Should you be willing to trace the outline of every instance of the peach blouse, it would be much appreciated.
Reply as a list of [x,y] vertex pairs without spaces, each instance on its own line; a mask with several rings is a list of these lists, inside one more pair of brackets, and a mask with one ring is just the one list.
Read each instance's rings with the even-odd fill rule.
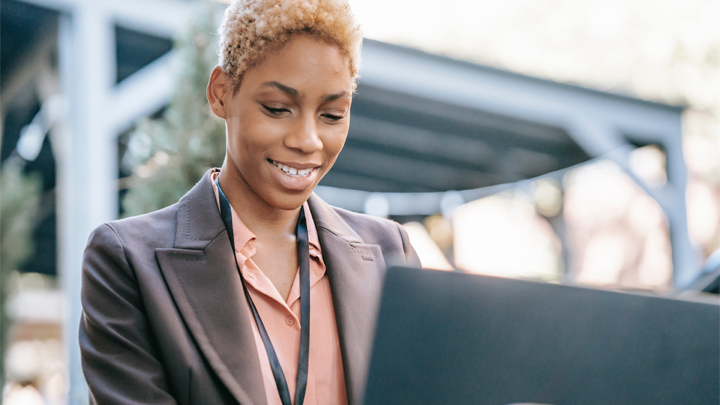
[[[307,389],[304,403],[310,405],[337,404],[347,404],[347,399],[340,346],[329,281],[325,274],[326,270],[317,233],[307,202],[302,205],[306,215],[310,249],[310,282],[311,286],[310,303],[311,308],[308,376]],[[283,370],[288,386],[290,397],[295,399],[297,371],[300,337],[300,297],[298,271],[295,276],[287,301],[283,300],[279,292],[252,259],[256,251],[255,244],[256,237],[244,224],[231,206],[236,251],[235,256],[246,286],[267,331]],[[250,309],[248,309],[248,317],[252,324],[268,405],[282,405],[264,345]],[[219,195],[214,180],[219,172],[210,173],[215,196],[219,206]]]

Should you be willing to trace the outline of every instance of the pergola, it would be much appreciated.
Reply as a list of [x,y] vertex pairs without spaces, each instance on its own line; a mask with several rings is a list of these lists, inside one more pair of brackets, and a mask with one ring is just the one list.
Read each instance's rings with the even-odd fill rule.
[[[675,285],[684,285],[696,276],[700,262],[688,239],[685,202],[686,172],[681,143],[681,108],[664,105],[525,76],[366,39],[364,46],[360,85],[354,102],[349,139],[338,161],[317,192],[331,203],[361,212],[368,198],[383,199],[389,215],[428,215],[440,212],[447,199],[470,201],[495,192],[514,182],[545,176],[593,158],[607,158],[626,171],[665,210],[671,231]],[[170,39],[197,10],[198,2],[179,0],[135,0],[113,1],[81,0],[10,0],[3,2],[23,5],[30,12],[47,14],[17,16],[36,31],[37,39],[26,52],[16,52],[17,68],[3,78],[3,117],[14,99],[29,89],[38,93],[57,166],[58,267],[67,302],[65,335],[70,377],[70,404],[87,403],[87,391],[79,362],[77,327],[80,320],[80,275],[82,254],[89,233],[97,226],[118,216],[118,135],[132,126],[138,118],[157,111],[168,102],[174,85],[171,74],[172,52],[162,54],[163,41],[147,48],[153,38]],[[648,187],[630,171],[629,153],[639,145],[660,145],[667,155],[668,182],[660,188]],[[148,63],[128,71],[118,68],[118,37],[124,35],[128,42],[138,38],[145,47],[136,51],[141,60],[145,51]],[[56,66],[47,55],[57,52]]]
[[[451,196],[469,201],[500,191],[519,181],[544,176],[557,176],[560,170],[592,158],[605,158],[617,164],[649,195],[657,201],[667,216],[671,238],[675,286],[685,286],[699,271],[699,258],[689,242],[685,206],[686,168],[682,152],[681,118],[682,108],[535,78],[367,39],[364,46],[360,85],[354,103],[349,139],[336,165],[321,184],[334,187],[317,192],[333,204],[362,212],[364,200],[380,191],[389,215],[428,215],[441,212],[444,198]],[[660,187],[650,187],[630,169],[630,153],[639,146],[656,145],[666,152],[668,181]]]

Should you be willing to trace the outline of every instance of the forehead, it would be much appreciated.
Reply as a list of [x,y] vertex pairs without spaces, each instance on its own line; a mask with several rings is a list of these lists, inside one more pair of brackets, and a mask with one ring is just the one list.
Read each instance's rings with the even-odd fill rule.
[[263,87],[262,84],[268,82],[279,82],[294,88],[301,92],[325,91],[329,90],[334,91],[351,89],[353,81],[348,62],[348,58],[344,55],[339,47],[323,40],[307,35],[296,35],[282,46],[268,50],[261,61],[248,68],[243,76],[242,83],[250,87]]

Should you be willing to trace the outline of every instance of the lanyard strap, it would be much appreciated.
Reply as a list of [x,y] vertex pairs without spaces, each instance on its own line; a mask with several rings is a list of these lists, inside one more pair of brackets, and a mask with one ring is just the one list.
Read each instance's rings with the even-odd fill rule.
[[[309,259],[309,240],[304,207],[301,207],[297,227],[297,245],[299,266],[300,286],[301,326],[300,347],[298,359],[297,379],[295,405],[303,405],[308,379],[310,302]],[[286,380],[272,343],[246,286],[237,259],[234,259],[238,270],[245,295],[250,306],[266,350],[281,401],[283,405],[292,405]],[[235,251],[231,209],[230,205],[221,188],[217,177],[215,181],[218,189],[220,204],[220,213],[228,234],[233,251],[233,256]]]

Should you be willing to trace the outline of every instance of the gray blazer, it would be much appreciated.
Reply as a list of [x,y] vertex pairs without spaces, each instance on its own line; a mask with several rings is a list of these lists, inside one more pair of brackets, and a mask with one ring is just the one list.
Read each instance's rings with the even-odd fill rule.
[[[234,262],[234,257],[215,199],[209,177],[205,177],[174,205],[153,213],[103,224],[91,234],[83,259],[82,297],[83,314],[80,326],[80,343],[83,370],[90,389],[91,403],[110,404],[266,404],[266,399],[248,306]],[[419,265],[419,261],[403,228],[396,223],[331,207],[314,194],[309,199],[309,205],[317,228],[333,296],[349,403],[356,403],[362,393],[385,268],[391,264]]]

